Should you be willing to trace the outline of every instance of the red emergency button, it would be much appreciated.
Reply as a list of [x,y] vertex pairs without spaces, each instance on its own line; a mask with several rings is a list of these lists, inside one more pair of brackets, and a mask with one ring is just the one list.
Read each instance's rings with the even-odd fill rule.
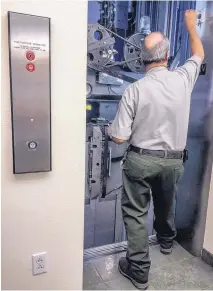
[[33,61],[35,59],[35,55],[34,52],[31,51],[27,51],[26,53],[26,57],[29,61]]
[[35,65],[33,63],[29,63],[26,65],[26,69],[30,72],[33,72],[35,69]]

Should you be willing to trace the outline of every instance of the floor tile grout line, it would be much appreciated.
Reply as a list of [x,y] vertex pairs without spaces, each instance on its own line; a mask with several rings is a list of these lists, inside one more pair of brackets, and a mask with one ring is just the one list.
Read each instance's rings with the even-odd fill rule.
[[[102,283],[106,284],[105,283],[103,280],[103,279],[97,269],[92,262],[89,262],[97,273],[98,273],[98,275],[101,280],[98,284],[93,285],[88,288],[90,288],[94,287],[100,284],[104,284]],[[86,290],[92,290],[90,289],[83,289]],[[84,281],[84,276],[83,279]]]
[[[189,255],[191,256],[187,258],[186,257],[178,261],[174,260],[173,262],[171,261],[168,262],[159,267],[154,267],[155,271],[152,273],[155,274],[158,272],[159,268],[167,267],[171,265],[176,266],[180,265],[178,266],[182,269],[184,269],[184,266],[181,265],[182,262],[187,261],[192,261],[197,258],[201,259],[198,257],[193,256]],[[93,264],[92,259],[90,262],[92,266],[95,270],[97,273],[99,277],[100,281],[99,283],[92,286],[90,286],[90,289],[94,288],[94,287],[99,285],[100,284],[104,284],[104,288],[105,286],[107,288],[109,282],[112,282],[118,279],[119,279],[119,275],[117,274],[115,278],[111,278],[110,280],[104,280],[104,279],[101,274],[101,273],[94,263]],[[194,283],[199,289],[200,291],[202,288],[202,286],[197,283],[199,282],[194,282]],[[101,258],[105,258],[109,256],[104,256]],[[114,256],[118,255],[116,254],[112,255]],[[152,281],[153,280],[150,280],[150,284]],[[205,281],[202,282],[205,283]]]
[[[193,257],[189,258],[185,258],[177,262],[178,261],[170,262],[166,263],[159,267],[155,267],[153,268],[157,270],[155,271],[153,272],[155,273],[160,269],[158,268],[166,267],[171,265],[175,265],[175,266],[180,264],[180,263],[184,261],[189,260],[196,258],[197,257]],[[101,283],[103,283],[112,281],[114,280],[110,280],[108,281],[104,280],[101,274],[94,264],[92,263],[94,262],[90,262],[97,272],[99,276],[102,281]],[[184,268],[181,265],[179,266],[182,268]],[[95,284],[94,286],[96,286]]]
[[[102,277],[100,276],[103,281],[104,282],[101,282],[97,284],[94,284],[96,285],[90,287],[90,289],[86,289],[84,290],[89,290],[96,286],[98,286],[100,284],[104,284],[104,285],[107,289],[108,284],[107,286],[107,283],[112,282],[120,278],[118,277],[117,277],[113,279],[108,281],[104,281]],[[194,282],[195,285],[197,286],[198,290],[202,290],[202,285],[201,287],[198,283]],[[96,268],[95,268],[99,275],[100,275],[100,274]],[[150,284],[152,281],[153,280],[150,280]],[[191,259],[187,259],[185,260],[189,260]],[[93,267],[95,267],[94,264]],[[183,267],[181,266],[180,266],[181,268]],[[156,289],[151,289],[154,290]],[[168,267],[168,264],[167,265]]]
[[[91,263],[97,272],[102,281],[102,283],[106,283],[105,282],[102,277],[100,273],[94,264],[91,262]],[[95,284],[94,286],[96,286]]]

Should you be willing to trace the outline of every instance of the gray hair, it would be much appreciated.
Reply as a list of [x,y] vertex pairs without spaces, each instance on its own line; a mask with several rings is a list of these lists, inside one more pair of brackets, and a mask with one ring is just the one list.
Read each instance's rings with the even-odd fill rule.
[[152,48],[151,49],[147,49],[145,46],[145,41],[143,41],[142,46],[141,53],[141,57],[144,64],[145,65],[147,65],[151,63],[156,62],[158,63],[163,61],[166,60],[167,54],[169,50],[169,41],[167,37],[162,34],[162,40],[158,43]]

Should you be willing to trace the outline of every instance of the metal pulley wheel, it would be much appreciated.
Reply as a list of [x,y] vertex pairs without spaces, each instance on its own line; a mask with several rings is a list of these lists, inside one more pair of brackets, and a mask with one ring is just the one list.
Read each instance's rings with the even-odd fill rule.
[[92,92],[92,85],[91,84],[87,82],[86,85],[86,97],[89,98]]
[[115,41],[115,39],[108,33],[104,27],[97,23],[93,23],[95,24],[89,24],[88,27],[88,49],[87,58],[88,66],[92,66],[93,64],[99,66],[103,66],[113,60],[113,48]]
[[[138,47],[140,48],[142,47],[142,43],[144,40],[146,36],[144,33],[137,33],[135,34],[134,34],[127,39],[130,43],[127,43],[129,42],[126,42],[124,48],[124,57],[126,62],[127,60],[127,65],[129,69],[133,72],[140,73],[144,73],[145,69],[143,62],[140,56],[142,51],[135,47],[136,46]],[[132,44],[136,45],[134,47],[133,45],[129,44],[132,43]],[[129,61],[132,60],[134,61]]]

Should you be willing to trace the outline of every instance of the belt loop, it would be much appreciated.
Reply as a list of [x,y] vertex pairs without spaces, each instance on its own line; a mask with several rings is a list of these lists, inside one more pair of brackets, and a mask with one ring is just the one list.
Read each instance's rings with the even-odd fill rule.
[[166,159],[168,155],[168,153],[166,149],[165,151],[164,154],[165,152],[164,158]]
[[144,154],[143,153],[143,149],[140,149],[140,155]]

